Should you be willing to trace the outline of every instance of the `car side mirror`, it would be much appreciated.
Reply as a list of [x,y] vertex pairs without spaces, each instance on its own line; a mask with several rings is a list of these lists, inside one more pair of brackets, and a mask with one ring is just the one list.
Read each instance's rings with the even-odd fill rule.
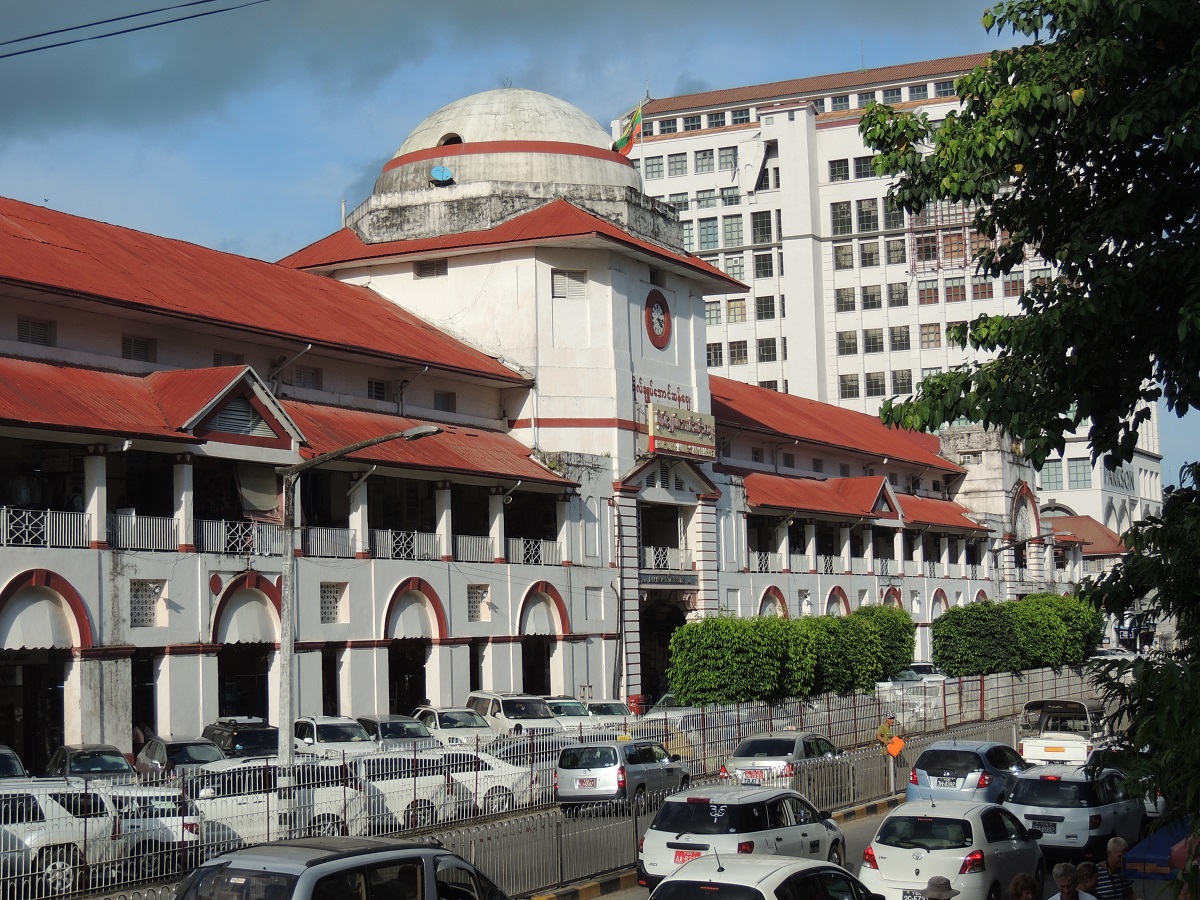
[[314,741],[313,737],[309,736],[305,736],[301,741],[307,745],[313,745]]
[[1043,832],[1035,829],[1027,829],[1027,838],[1035,841],[1043,839]]
[[672,754],[667,758],[672,762],[680,762],[682,758],[680,754]]
[[200,789],[197,795],[198,799],[205,800],[214,799],[216,796],[216,792],[214,788],[210,787],[205,787]]

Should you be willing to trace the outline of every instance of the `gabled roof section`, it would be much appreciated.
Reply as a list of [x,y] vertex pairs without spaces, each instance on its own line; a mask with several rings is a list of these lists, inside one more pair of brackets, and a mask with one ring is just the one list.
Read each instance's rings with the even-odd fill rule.
[[825,479],[797,478],[760,472],[741,471],[725,468],[726,472],[743,475],[749,505],[756,508],[775,509],[849,518],[899,521],[898,511],[885,479],[879,476]]
[[896,496],[900,503],[902,516],[906,526],[933,526],[984,533],[990,529],[971,519],[967,508],[953,501],[917,495],[900,494]]
[[659,474],[665,464],[670,471],[677,467],[684,469],[688,475],[686,480],[693,483],[689,486],[697,496],[719,498],[722,492],[713,481],[691,460],[684,457],[675,457],[667,455],[654,455],[643,460],[613,485],[615,490],[621,490],[638,492],[646,487],[646,476],[652,470]]
[[146,379],[158,402],[167,414],[168,420],[180,430],[205,438],[211,435],[225,435],[217,440],[233,439],[239,442],[268,446],[287,447],[291,441],[304,442],[304,437],[253,369],[246,365],[200,369],[153,372]]
[[658,264],[699,280],[709,292],[745,292],[747,287],[710,264],[689,254],[676,252],[634,236],[615,225],[589,213],[560,198],[489,229],[413,240],[366,243],[351,229],[345,228],[280,260],[278,265],[301,269],[321,269],[382,260],[496,249],[507,246],[556,244],[577,247],[621,247],[625,250],[652,257]]
[[765,101],[782,101],[805,95],[839,91],[891,82],[958,74],[965,71],[970,71],[988,60],[990,53],[974,54],[817,76],[786,80],[763,84],[687,94],[651,100],[642,107],[643,115],[648,117],[672,112],[740,103],[759,104]]
[[513,384],[527,384],[527,379],[485,354],[453,338],[368,289],[273,264],[70,215],[0,197],[0,281],[26,285],[164,317],[247,330],[257,337],[309,342],[321,348],[359,353],[393,363],[418,365]]
[[288,400],[281,401],[286,412],[307,437],[306,457],[312,457],[376,436],[402,431],[419,425],[436,424],[443,433],[412,441],[397,440],[373,446],[347,456],[350,460],[393,467],[487,477],[567,488],[577,486],[575,482],[564,479],[533,459],[531,450],[507,434],[477,428],[433,423],[395,415]]
[[1042,520],[1052,524],[1056,541],[1065,542],[1074,539],[1084,544],[1083,553],[1084,557],[1103,557],[1124,555],[1127,550],[1118,534],[1090,516],[1081,515],[1077,516],[1059,516],[1047,517]]
[[957,474],[966,471],[938,455],[939,439],[935,436],[886,427],[878,418],[832,405],[715,376],[709,376],[713,415],[720,426],[774,435],[900,461],[939,472]]

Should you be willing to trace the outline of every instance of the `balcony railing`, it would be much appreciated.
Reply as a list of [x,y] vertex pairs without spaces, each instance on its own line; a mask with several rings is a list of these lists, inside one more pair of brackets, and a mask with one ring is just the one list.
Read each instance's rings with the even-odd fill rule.
[[1028,567],[1015,567],[1015,577],[1017,582],[1024,582],[1028,580],[1029,572]]
[[332,558],[355,558],[355,530],[346,528],[326,527],[304,527],[302,537],[303,550],[306,556]]
[[790,568],[792,572],[808,572],[811,566],[809,557],[807,553],[790,553]]
[[108,545],[113,549],[128,550],[173,551],[178,549],[177,521],[171,517],[159,517],[122,514],[108,514],[106,522]]
[[374,529],[371,538],[371,552],[375,558],[402,560],[436,560],[441,558],[440,542],[437,534],[412,531],[398,531]]
[[818,558],[818,571],[823,574],[828,575],[841,574],[843,570],[843,565],[840,557],[836,556],[819,555]]
[[925,562],[925,576],[929,578],[936,578],[939,574],[939,564],[937,560],[931,559],[927,559]]
[[197,548],[200,552],[221,553],[242,556],[252,555],[261,556],[282,556],[282,539],[280,526],[274,524],[246,521],[195,520]]
[[967,577],[974,580],[980,579],[980,569],[979,564],[967,564]]
[[471,535],[455,535],[455,560],[466,562],[485,562],[490,563],[495,561],[495,554],[493,550],[491,537],[486,535],[481,536]]
[[556,541],[521,538],[509,538],[507,542],[508,546],[508,562],[512,564],[535,565],[548,565],[552,566],[561,565],[562,559],[561,545]]
[[894,571],[898,571],[895,565],[895,561],[887,557],[877,557],[875,560],[875,570],[877,575],[882,576],[890,576]]
[[766,551],[752,551],[748,553],[752,570],[758,573],[770,573],[783,571],[783,557],[781,553]]
[[67,512],[6,507],[0,507],[0,545],[16,547],[84,548],[90,546],[88,514],[83,512]]
[[864,557],[851,557],[851,573],[857,575],[865,575],[870,573],[867,559]]
[[692,568],[692,562],[691,551],[685,548],[678,548],[642,546],[642,569],[672,570],[683,570]]

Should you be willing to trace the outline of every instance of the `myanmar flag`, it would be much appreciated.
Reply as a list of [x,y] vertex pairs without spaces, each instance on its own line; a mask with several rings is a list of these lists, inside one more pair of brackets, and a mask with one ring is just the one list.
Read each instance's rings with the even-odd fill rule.
[[642,107],[640,103],[631,116],[629,122],[619,138],[612,146],[613,150],[624,156],[628,156],[632,149],[634,142],[641,132],[642,126]]

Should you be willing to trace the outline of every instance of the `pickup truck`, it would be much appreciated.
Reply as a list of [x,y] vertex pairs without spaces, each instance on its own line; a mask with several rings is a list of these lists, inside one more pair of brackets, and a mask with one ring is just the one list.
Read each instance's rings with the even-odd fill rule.
[[1031,764],[1060,763],[1072,765],[1086,765],[1093,751],[1107,745],[1109,738],[1105,724],[1105,711],[1102,703],[1097,700],[1047,699],[1026,702],[1022,712],[1018,753]]

